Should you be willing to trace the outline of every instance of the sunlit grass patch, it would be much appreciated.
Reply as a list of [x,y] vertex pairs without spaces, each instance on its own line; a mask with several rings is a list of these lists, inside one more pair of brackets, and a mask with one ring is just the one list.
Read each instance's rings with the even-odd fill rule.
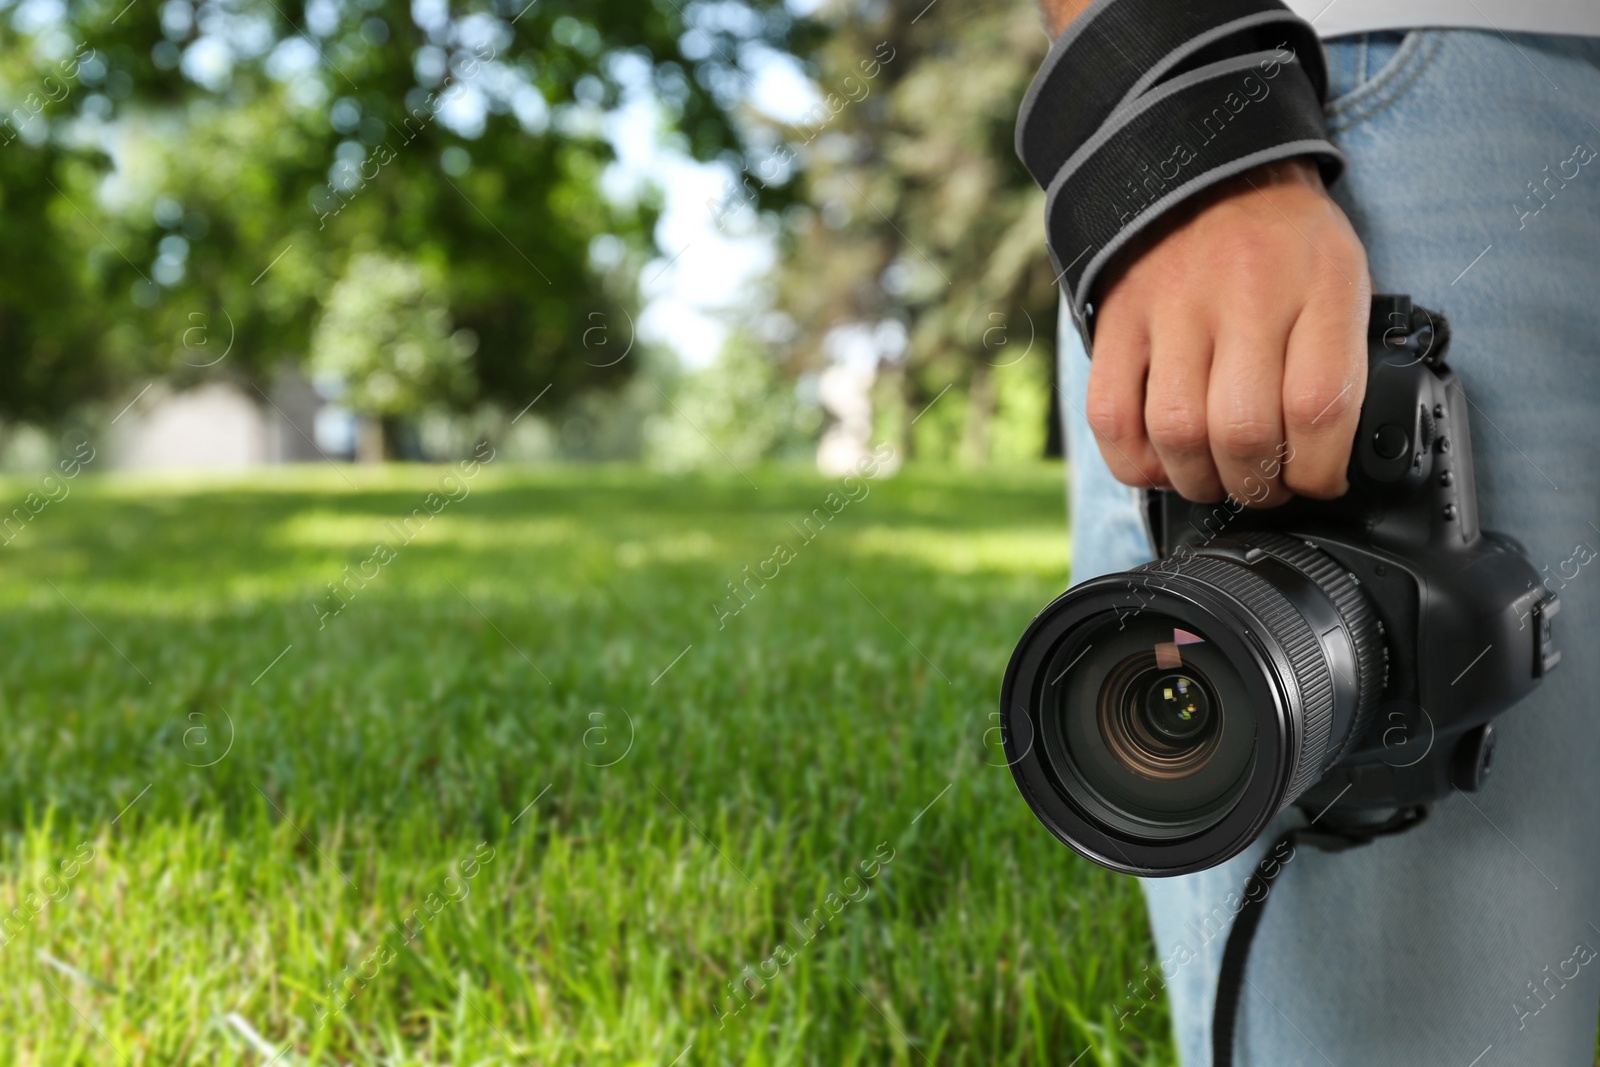
[[[362,570],[376,540],[438,483],[437,467],[338,472],[320,465],[251,482],[139,483],[87,478],[0,556],[0,635],[11,658],[0,688],[7,733],[0,755],[0,908],[12,916],[0,949],[0,1064],[266,1064],[588,1064],[1059,1064],[1171,1062],[1159,1011],[1116,1022],[1124,982],[1152,959],[1134,886],[1070,857],[1032,820],[992,743],[994,695],[1015,635],[1066,580],[1059,470],[903,473],[841,511],[770,580],[746,575],[836,483],[780,469],[676,479],[625,469],[487,469],[388,563]],[[713,610],[734,581],[741,591],[737,615]]]

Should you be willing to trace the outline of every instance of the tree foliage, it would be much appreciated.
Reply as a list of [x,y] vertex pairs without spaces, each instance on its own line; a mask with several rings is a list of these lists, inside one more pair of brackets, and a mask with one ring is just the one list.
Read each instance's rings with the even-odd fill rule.
[[[0,416],[44,420],[142,376],[232,373],[259,382],[280,362],[304,360],[339,280],[358,278],[360,262],[396,263],[430,280],[430,298],[477,341],[462,402],[488,398],[519,406],[548,385],[551,403],[627,374],[629,367],[598,368],[576,356],[591,318],[632,302],[634,272],[649,255],[656,204],[606,197],[599,179],[614,156],[603,132],[607,116],[632,92],[654,93],[677,144],[700,159],[736,153],[741,48],[811,48],[812,28],[790,16],[781,1],[579,0],[199,0],[77,0],[62,6],[26,0],[0,7],[10,29],[0,59],[0,207],[6,253],[0,265]],[[605,236],[616,253],[597,261],[590,248]],[[781,206],[784,193],[774,189],[762,205]]]
[[[787,131],[803,162],[806,210],[792,213],[791,241],[780,282],[781,304],[799,326],[793,361],[813,368],[825,361],[829,334],[840,326],[897,319],[909,327],[906,350],[881,380],[879,422],[911,452],[954,454],[978,463],[997,455],[1037,453],[1044,444],[1052,372],[1056,290],[1044,247],[1041,195],[1013,153],[1012,134],[1018,104],[1048,45],[1036,5],[1026,0],[889,0],[872,4],[840,3],[823,9],[833,31],[814,57],[816,81],[829,99],[821,126]],[[1035,430],[1022,441],[1012,428],[996,433],[997,416],[1009,427],[1021,418]],[[879,60],[882,69],[870,80],[862,63]]]
[[395,417],[421,410],[434,400],[453,401],[471,393],[472,381],[466,362],[478,345],[470,330],[452,329],[449,311],[440,296],[438,283],[423,267],[375,253],[361,253],[351,258],[346,274],[333,286],[311,344],[311,366],[319,376],[333,376],[349,384],[341,399],[346,408],[377,417]]

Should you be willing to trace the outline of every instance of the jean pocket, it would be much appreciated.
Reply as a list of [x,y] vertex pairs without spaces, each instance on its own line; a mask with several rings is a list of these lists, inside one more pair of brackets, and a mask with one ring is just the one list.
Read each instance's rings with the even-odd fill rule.
[[1446,36],[1440,31],[1421,29],[1403,33],[1375,33],[1336,38],[1326,43],[1329,69],[1330,99],[1324,108],[1330,135],[1343,132],[1392,105],[1415,86],[1437,55]]

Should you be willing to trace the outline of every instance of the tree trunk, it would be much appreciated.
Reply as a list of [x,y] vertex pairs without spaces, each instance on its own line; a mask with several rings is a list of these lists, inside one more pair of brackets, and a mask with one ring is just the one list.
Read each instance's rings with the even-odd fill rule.
[[980,467],[988,465],[991,453],[991,432],[996,406],[996,389],[991,367],[981,361],[975,368],[968,390],[967,416],[960,448],[959,459],[963,466]]
[[383,462],[386,457],[385,439],[386,435],[383,421],[377,418],[363,415],[358,417],[355,453],[356,462],[363,464],[377,464]]

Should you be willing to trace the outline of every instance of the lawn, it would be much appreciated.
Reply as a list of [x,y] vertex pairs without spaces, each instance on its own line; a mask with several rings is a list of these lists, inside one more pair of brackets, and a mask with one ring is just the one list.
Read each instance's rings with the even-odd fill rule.
[[[1164,1009],[1150,1006],[1118,1025],[1130,980],[1153,958],[1135,885],[1078,861],[1036,825],[1001,762],[990,713],[1012,640],[1068,576],[1059,467],[965,474],[915,470],[867,483],[773,469],[671,479],[629,468],[520,469],[488,462],[470,480],[443,467],[287,469],[230,482],[78,477],[0,551],[4,747],[0,754],[0,1064],[682,1064],[1115,1064],[1171,1062]],[[9,509],[38,489],[36,478],[0,483]]]

